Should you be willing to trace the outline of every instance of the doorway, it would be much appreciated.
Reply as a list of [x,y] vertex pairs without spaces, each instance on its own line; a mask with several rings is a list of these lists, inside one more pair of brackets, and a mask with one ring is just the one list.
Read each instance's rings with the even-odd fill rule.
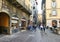
[[1,12],[0,15],[0,34],[4,34],[7,33],[10,25],[10,18],[8,14],[4,12]]
[[52,27],[56,28],[57,26],[57,20],[52,20]]

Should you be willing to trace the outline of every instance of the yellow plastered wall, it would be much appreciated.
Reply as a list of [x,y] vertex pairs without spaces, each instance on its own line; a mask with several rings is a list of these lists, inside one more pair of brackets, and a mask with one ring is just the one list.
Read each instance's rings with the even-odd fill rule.
[[[57,15],[55,16],[52,15],[52,9],[53,11],[52,4],[52,0],[46,0],[46,24],[48,25],[50,25],[48,24],[53,25],[51,24],[52,20],[57,19],[55,20],[60,20],[60,0],[56,0],[56,8],[55,8],[57,12]],[[49,21],[49,22],[48,23],[48,21]]]
[[60,8],[60,0],[56,0],[57,8]]
[[25,0],[25,4],[27,7],[27,8],[31,9],[31,2],[29,0]]
[[38,14],[38,21],[41,21],[42,23],[42,14]]
[[46,9],[51,9],[51,0],[46,0]]

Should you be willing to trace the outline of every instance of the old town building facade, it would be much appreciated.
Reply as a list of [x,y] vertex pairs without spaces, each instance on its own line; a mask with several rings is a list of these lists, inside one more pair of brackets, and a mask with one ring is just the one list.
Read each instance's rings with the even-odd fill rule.
[[50,27],[56,26],[54,27],[60,27],[60,3],[59,5],[60,0],[46,0],[46,25]]
[[[30,17],[31,13],[31,5],[30,7],[31,4],[29,0],[19,0],[21,1],[17,0],[0,0],[0,33],[3,34],[11,34],[16,32],[20,30],[19,29],[20,27],[19,27],[21,23],[22,27],[20,28],[22,28],[26,29],[28,21]],[[27,3],[28,1],[28,5]]]

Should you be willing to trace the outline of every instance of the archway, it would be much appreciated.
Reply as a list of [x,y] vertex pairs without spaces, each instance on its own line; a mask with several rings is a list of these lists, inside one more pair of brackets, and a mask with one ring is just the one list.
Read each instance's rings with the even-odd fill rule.
[[25,29],[26,30],[27,23],[26,22],[26,18],[24,17],[22,17],[21,22],[21,29]]
[[52,20],[52,27],[56,28],[57,26],[57,21],[56,20]]
[[4,12],[0,12],[0,34],[8,33],[7,32],[10,25],[10,18],[8,14]]

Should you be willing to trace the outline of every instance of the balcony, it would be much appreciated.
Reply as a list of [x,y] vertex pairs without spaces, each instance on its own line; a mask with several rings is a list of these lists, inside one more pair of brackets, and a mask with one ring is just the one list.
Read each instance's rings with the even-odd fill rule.
[[27,8],[27,6],[25,4],[24,0],[6,0],[13,5],[21,10],[26,13],[30,15],[31,15],[31,10]]

